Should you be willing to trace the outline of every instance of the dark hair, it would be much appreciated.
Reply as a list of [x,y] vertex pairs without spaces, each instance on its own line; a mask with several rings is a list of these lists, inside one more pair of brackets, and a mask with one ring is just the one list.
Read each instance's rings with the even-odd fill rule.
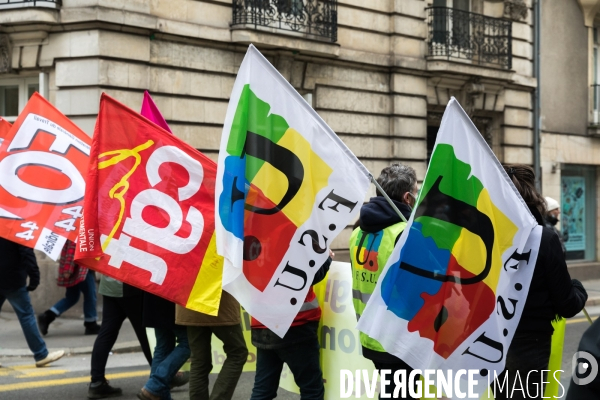
[[534,169],[530,166],[522,164],[508,164],[503,167],[523,198],[526,204],[537,209],[543,217],[546,215],[546,203],[543,197],[538,192],[535,187],[535,176]]
[[[417,183],[416,172],[412,167],[405,165],[396,163],[384,168],[377,179],[377,181],[390,198],[402,202],[404,194],[413,190]],[[377,195],[382,196],[378,189],[377,191]]]

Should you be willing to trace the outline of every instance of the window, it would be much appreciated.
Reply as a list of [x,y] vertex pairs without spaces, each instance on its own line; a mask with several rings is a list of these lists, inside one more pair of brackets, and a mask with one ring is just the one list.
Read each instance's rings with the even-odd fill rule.
[[452,20],[453,42],[452,44],[457,46],[460,48],[465,48],[470,46],[470,41],[471,37],[470,32],[470,14],[469,16],[470,7],[469,0],[453,0],[452,6],[454,13]]
[[297,17],[302,15],[304,7],[304,4],[302,0],[278,0],[278,12],[281,14],[286,14],[290,16],[293,16]]
[[599,74],[600,72],[599,63],[600,61],[598,51],[599,53],[599,30],[597,27],[593,29],[593,74],[592,95],[592,122],[594,125],[598,125],[600,121],[600,78]]
[[565,242],[567,260],[595,260],[596,234],[595,236],[596,220],[596,183],[594,167],[569,165],[561,167],[561,213],[559,218],[561,222],[561,229]]
[[472,12],[473,6],[477,5],[477,10],[481,11],[483,2],[472,0],[433,0],[432,7],[427,8],[428,18],[428,57],[436,57],[441,56],[450,59],[460,58],[470,60],[475,63],[482,64],[495,64],[509,70],[512,66],[512,40],[511,35],[512,23],[509,19],[491,17],[478,13]]
[[39,77],[33,77],[31,78],[5,79],[0,79],[0,115],[9,121],[13,122],[25,106],[30,97],[37,91],[39,91]]
[[452,33],[450,45],[461,47],[466,47],[470,39],[470,24],[468,11],[470,11],[470,0],[433,0],[433,7],[442,7],[452,9],[452,11],[447,11],[441,10],[434,15],[433,22],[433,41],[436,43],[445,43],[448,39],[447,34],[450,30]]

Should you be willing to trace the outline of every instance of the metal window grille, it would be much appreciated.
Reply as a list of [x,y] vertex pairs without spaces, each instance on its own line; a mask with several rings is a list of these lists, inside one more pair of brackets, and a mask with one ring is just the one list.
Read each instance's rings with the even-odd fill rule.
[[5,9],[19,8],[32,7],[55,8],[59,8],[62,4],[62,0],[0,0],[0,10]]
[[494,66],[506,69],[512,69],[512,22],[506,19],[494,18],[466,11],[444,7],[429,7],[428,12],[428,26],[429,30],[428,39],[428,57],[433,58],[441,56],[450,59],[467,59],[477,64]]
[[302,33],[320,38],[326,38],[333,42],[337,41],[337,0],[232,0],[233,20],[232,27],[240,27],[253,25],[255,29],[260,26]]

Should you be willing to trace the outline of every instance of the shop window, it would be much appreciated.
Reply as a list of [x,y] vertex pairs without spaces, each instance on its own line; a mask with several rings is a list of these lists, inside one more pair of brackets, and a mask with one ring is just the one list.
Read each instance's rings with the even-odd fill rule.
[[561,169],[561,213],[560,217],[561,223],[561,230],[565,239],[566,255],[566,260],[595,260],[596,253],[595,249],[596,245],[596,186],[595,171],[593,167],[567,165]]

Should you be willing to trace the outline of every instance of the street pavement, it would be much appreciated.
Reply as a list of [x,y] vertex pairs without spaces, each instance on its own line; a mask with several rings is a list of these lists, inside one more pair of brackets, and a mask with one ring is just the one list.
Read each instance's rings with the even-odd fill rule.
[[[0,318],[0,400],[66,400],[85,399],[90,379],[90,355],[96,335],[88,336],[84,335],[83,320],[59,318],[50,325],[49,332],[44,338],[50,351],[61,349],[65,349],[68,355],[44,368],[36,368],[17,319],[14,313],[2,312]],[[124,394],[118,399],[129,400],[137,399],[137,394],[148,378],[149,368],[141,351],[131,324],[125,319],[116,344],[108,360],[106,373],[111,385],[122,388]],[[254,380],[254,372],[243,372],[232,400],[246,400],[250,397]],[[188,399],[188,385],[172,390],[172,396],[174,400]],[[297,400],[300,396],[279,388],[277,399],[288,400]],[[212,387],[217,374],[211,374],[210,383]]]
[[[0,399],[28,400],[85,399],[89,382],[90,355],[95,336],[84,336],[83,320],[59,318],[50,326],[49,334],[44,338],[50,351],[58,349],[65,349],[69,355],[45,368],[36,368],[26,344],[18,321],[13,313],[3,311],[0,315],[0,380]],[[113,385],[123,389],[122,400],[137,399],[136,395],[148,378],[149,368],[142,354],[130,323],[127,319],[123,325],[117,342],[107,364],[107,377]],[[561,382],[566,392],[571,377],[572,357],[577,350],[580,338],[589,325],[583,313],[567,321],[562,367]],[[583,282],[590,296],[586,307],[593,319],[600,315],[600,280]],[[244,372],[236,388],[234,400],[248,399],[251,393],[255,373]],[[172,391],[173,400],[188,400],[187,385]],[[279,388],[278,399],[287,400],[297,400],[300,396]],[[211,386],[214,382],[216,375],[211,373]]]

